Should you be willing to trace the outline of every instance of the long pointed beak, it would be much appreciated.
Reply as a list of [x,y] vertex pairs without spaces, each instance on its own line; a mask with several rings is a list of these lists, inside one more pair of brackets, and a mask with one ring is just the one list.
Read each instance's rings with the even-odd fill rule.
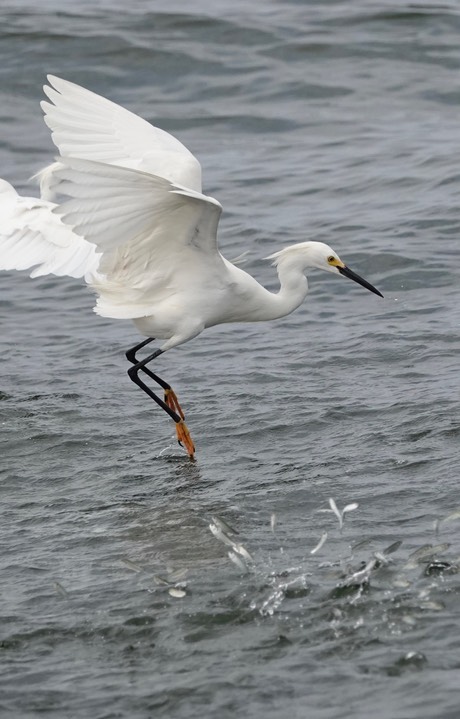
[[384,297],[379,290],[378,290],[372,285],[364,279],[350,269],[346,266],[342,267],[338,267],[339,272],[346,277],[356,282],[365,288],[379,296]]

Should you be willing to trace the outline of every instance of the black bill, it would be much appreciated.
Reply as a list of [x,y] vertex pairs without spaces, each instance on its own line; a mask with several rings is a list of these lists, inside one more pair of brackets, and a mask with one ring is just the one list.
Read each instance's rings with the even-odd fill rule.
[[339,272],[346,277],[356,282],[365,288],[379,296],[383,297],[380,291],[379,291],[372,285],[364,279],[351,270],[346,266],[342,267],[338,267]]

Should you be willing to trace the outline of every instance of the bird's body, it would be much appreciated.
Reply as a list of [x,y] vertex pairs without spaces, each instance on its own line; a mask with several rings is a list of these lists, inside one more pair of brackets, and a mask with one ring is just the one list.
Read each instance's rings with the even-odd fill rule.
[[[300,306],[309,290],[305,272],[311,266],[347,276],[379,295],[374,287],[348,269],[333,250],[322,242],[304,242],[288,247],[270,256],[279,275],[280,289],[275,293],[269,292],[250,275],[224,258],[218,248],[217,229],[222,207],[216,200],[202,193],[201,168],[195,157],[177,139],[106,99],[69,82],[49,76],[52,87],[43,88],[51,102],[42,102],[46,120],[60,154],[58,161],[40,173],[42,199],[20,198],[9,184],[0,180],[0,269],[32,269],[31,277],[49,273],[83,278],[98,295],[95,310],[101,316],[132,320],[141,334],[149,338],[126,354],[131,363],[130,378],[171,415],[180,431],[178,435],[193,457],[193,448],[177,399],[169,386],[145,367],[152,358],[200,334],[204,329],[221,323],[266,321],[285,316]],[[165,389],[164,403],[139,379],[139,370],[151,377]],[[161,349],[139,362],[135,353],[154,338],[162,340]],[[55,205],[55,195],[67,198]]]
[[214,275],[207,275],[201,271],[182,277],[179,287],[152,308],[152,314],[133,321],[142,334],[168,340],[161,349],[168,349],[195,336],[205,329],[223,323],[251,322],[266,321],[280,318],[293,311],[303,302],[308,290],[307,280],[303,272],[289,273],[289,277],[281,270],[281,286],[278,293],[273,293],[267,290],[245,271],[222,258],[222,265]]

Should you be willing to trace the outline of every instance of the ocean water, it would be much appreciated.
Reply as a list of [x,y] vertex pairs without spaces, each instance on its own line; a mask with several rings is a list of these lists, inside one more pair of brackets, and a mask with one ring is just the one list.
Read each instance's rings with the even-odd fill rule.
[[0,11],[0,174],[24,194],[37,194],[30,176],[53,158],[54,149],[38,108],[47,72],[73,80],[125,106],[180,138],[202,162],[205,191],[223,203],[219,245],[229,259],[247,251],[245,268],[270,289],[276,289],[276,273],[264,257],[290,243],[315,239],[330,243],[343,259],[384,293],[384,301],[345,279],[312,271],[308,299],[293,315],[273,323],[217,327],[160,358],[155,369],[176,388],[197,446],[197,462],[192,464],[176,444],[173,425],[127,378],[124,351],[139,340],[132,323],[102,319],[91,312],[94,299],[79,280],[50,277],[30,280],[25,273],[2,273],[0,302],[1,540],[0,716],[72,719],[130,717],[285,717],[317,719],[453,719],[458,716],[460,656],[458,470],[460,432],[458,378],[460,179],[460,13],[457,3],[358,0],[194,2],[81,2],[5,0]]

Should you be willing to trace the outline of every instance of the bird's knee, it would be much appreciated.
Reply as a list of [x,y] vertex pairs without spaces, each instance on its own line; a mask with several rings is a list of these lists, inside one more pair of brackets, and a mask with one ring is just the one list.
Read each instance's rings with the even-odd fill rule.
[[136,382],[138,372],[138,368],[134,365],[135,366],[130,367],[127,371],[129,378],[134,382]]

